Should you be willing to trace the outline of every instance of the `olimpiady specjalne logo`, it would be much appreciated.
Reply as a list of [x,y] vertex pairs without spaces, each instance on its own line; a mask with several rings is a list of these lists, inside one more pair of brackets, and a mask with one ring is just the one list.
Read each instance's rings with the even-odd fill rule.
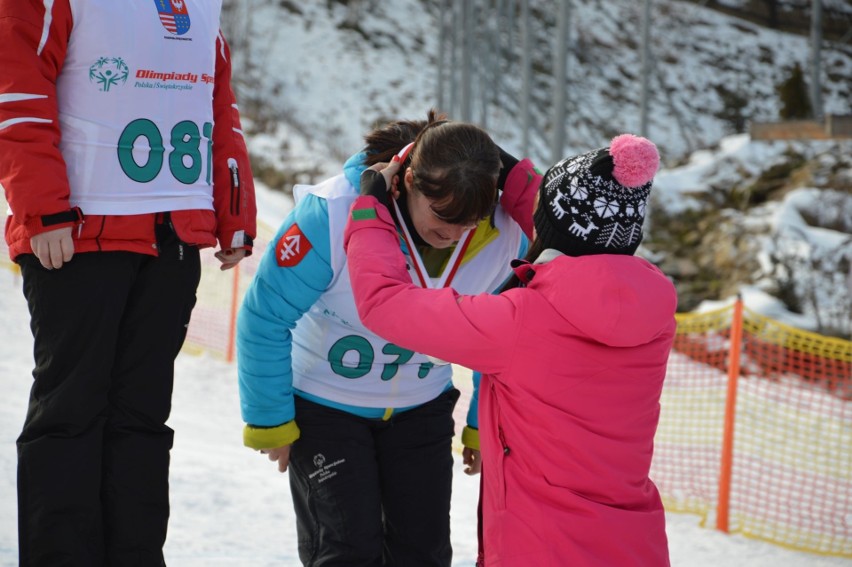
[[98,86],[100,91],[109,92],[110,88],[116,85],[125,83],[129,75],[129,69],[125,62],[119,57],[101,57],[89,68],[89,77],[90,81]]
[[161,23],[168,32],[174,35],[182,35],[189,31],[191,23],[187,6],[185,0],[153,0],[156,5]]

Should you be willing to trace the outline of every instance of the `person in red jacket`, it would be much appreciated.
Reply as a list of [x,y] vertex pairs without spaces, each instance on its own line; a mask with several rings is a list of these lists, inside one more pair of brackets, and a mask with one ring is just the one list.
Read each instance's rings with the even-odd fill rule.
[[499,295],[461,295],[450,288],[426,290],[411,285],[384,199],[399,165],[396,161],[379,173],[369,169],[362,177],[361,197],[353,203],[344,238],[354,298],[363,324],[380,336],[400,346],[481,370],[479,417],[483,483],[482,500],[483,555],[478,564],[512,567],[613,566],[663,567],[669,565],[664,512],[658,491],[648,476],[659,415],[659,400],[675,330],[676,291],[667,277],[649,262],[634,255],[640,242],[647,200],[660,159],[655,146],[647,139],[626,134],[614,138],[608,147],[565,159],[550,168],[541,180],[533,215],[535,237],[525,261],[514,261],[514,276]]
[[232,268],[252,251],[256,212],[252,176],[230,80],[230,52],[219,30],[221,2],[129,0],[117,3],[109,0],[0,0],[0,181],[11,210],[4,227],[11,258],[20,266],[34,340],[34,379],[24,426],[17,441],[20,565],[162,565],[169,513],[168,472],[173,432],[166,424],[170,411],[175,359],[183,344],[200,276],[199,248],[217,246],[222,269]]

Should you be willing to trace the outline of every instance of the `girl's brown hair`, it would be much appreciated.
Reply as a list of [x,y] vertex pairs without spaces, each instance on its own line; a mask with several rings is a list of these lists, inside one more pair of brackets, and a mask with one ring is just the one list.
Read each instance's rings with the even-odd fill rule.
[[[500,167],[499,150],[486,132],[473,124],[448,121],[445,116],[429,110],[426,121],[394,121],[372,131],[365,137],[367,154],[366,165],[390,161],[407,143],[415,142],[409,158],[402,166],[412,168],[414,188],[433,202],[433,212],[449,224],[465,224],[478,221],[492,215],[497,199],[496,183]],[[400,190],[405,191],[404,184],[400,184]]]

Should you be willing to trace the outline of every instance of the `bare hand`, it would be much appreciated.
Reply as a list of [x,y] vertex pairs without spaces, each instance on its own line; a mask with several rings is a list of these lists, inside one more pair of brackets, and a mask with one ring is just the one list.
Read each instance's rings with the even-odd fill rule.
[[35,235],[30,240],[31,247],[34,253],[44,267],[49,270],[61,268],[63,264],[70,261],[74,253],[74,245],[72,235],[72,227],[65,227]]
[[224,271],[235,267],[246,255],[246,249],[239,248],[241,249],[226,249],[218,251],[214,255],[221,263],[220,270]]
[[284,473],[288,469],[291,445],[286,445],[286,446],[270,449],[261,450],[260,452],[267,455],[269,460],[274,462],[278,461],[278,468],[279,472]]
[[481,473],[482,461],[480,451],[466,447],[463,450],[463,462],[466,466],[464,470],[465,474],[470,475],[475,475]]

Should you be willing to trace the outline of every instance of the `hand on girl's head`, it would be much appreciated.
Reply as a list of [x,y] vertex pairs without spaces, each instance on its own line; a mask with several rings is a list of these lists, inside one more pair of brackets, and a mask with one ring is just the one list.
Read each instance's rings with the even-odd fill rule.
[[381,162],[371,165],[368,169],[380,172],[385,179],[388,188],[393,189],[394,185],[393,178],[399,171],[400,167],[400,163],[396,155],[391,162]]
[[380,162],[372,165],[363,171],[361,175],[360,186],[360,193],[363,195],[370,195],[376,197],[384,206],[390,206],[391,199],[395,199],[398,195],[396,174],[399,169],[399,163],[396,158],[389,163]]

